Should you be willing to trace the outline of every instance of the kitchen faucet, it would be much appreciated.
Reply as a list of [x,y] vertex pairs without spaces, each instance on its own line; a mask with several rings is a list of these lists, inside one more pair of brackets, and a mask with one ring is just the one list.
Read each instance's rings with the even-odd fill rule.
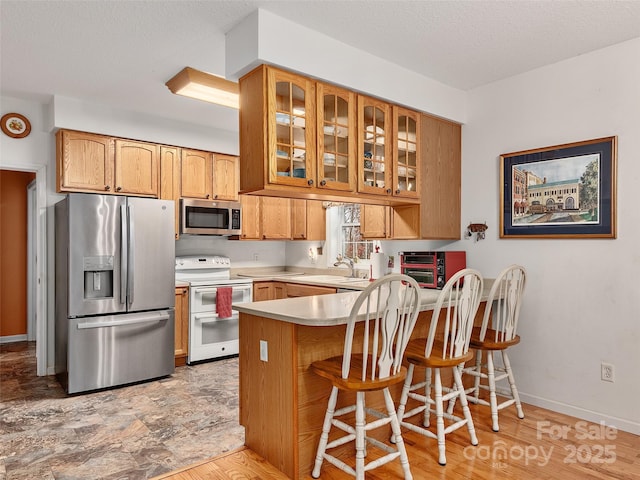
[[343,257],[343,255],[342,254],[338,254],[336,258],[337,262],[334,263],[334,266],[338,267],[340,265],[347,265],[350,269],[350,277],[352,278],[356,278],[355,274],[354,261],[354,260],[348,257]]

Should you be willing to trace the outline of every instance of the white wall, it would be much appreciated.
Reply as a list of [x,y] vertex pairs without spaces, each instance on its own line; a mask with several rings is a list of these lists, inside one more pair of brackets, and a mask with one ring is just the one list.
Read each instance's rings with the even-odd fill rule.
[[223,237],[195,236],[182,236],[176,243],[176,256],[195,255],[207,254],[229,256],[233,268],[254,268],[278,266],[284,266],[288,264],[285,254],[285,241],[245,241],[229,240]]
[[[487,239],[472,245],[469,254],[470,264],[489,276],[495,275],[502,267],[514,262],[523,264],[528,270],[528,282],[520,326],[522,341],[511,355],[523,401],[596,421],[602,420],[640,435],[640,422],[638,370],[640,366],[640,285],[638,281],[640,224],[637,209],[637,192],[640,170],[640,38],[625,43],[568,60],[471,91],[469,97],[468,122],[463,129],[463,222],[488,220]],[[618,238],[614,240],[582,239],[553,240],[545,239],[498,239],[499,154],[602,137],[618,135]],[[615,365],[615,383],[601,382],[600,362],[607,362]]]
[[321,33],[294,23],[265,10],[257,9],[226,34],[226,78],[239,78],[256,66],[263,63],[273,64],[358,91],[382,98],[397,104],[404,105],[461,123],[466,120],[466,92],[440,83],[334,39]]

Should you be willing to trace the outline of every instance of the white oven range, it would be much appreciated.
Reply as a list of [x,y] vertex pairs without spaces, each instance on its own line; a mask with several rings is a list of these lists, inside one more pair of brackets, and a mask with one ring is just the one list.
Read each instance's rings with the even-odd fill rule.
[[[190,292],[189,299],[189,342],[187,364],[195,362],[239,354],[238,333],[239,315],[232,305],[252,301],[252,281],[246,278],[238,279],[230,279],[231,266],[229,257],[209,255],[200,256],[184,256],[176,257],[175,266],[176,281],[188,283]],[[231,316],[219,317],[218,292],[231,291]]]

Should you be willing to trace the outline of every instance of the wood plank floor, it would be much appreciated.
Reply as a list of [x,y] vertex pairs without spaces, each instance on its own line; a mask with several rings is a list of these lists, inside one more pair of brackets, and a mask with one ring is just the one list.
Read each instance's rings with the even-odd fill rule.
[[[479,443],[476,447],[470,446],[466,429],[457,430],[447,436],[447,465],[443,467],[437,464],[436,441],[411,432],[403,432],[414,479],[459,480],[472,478],[477,480],[511,478],[522,480],[562,479],[567,480],[640,480],[640,437],[635,435],[529,405],[524,405],[526,419],[517,419],[514,407],[500,412],[500,432],[496,433],[491,430],[489,408],[471,405]],[[198,480],[287,479],[284,475],[249,449],[242,448],[216,458],[160,476],[153,480]],[[367,479],[374,480],[403,479],[398,461],[384,466],[367,473]],[[326,480],[340,480],[353,478],[324,462],[320,478]]]

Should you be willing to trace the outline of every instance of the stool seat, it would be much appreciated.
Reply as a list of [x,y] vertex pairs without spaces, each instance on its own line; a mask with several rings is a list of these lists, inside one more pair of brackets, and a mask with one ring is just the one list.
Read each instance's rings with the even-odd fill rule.
[[435,340],[430,357],[425,357],[425,346],[427,339],[423,338],[410,341],[407,347],[405,354],[407,361],[418,366],[430,368],[441,368],[454,367],[473,358],[473,352],[469,351],[465,354],[457,357],[446,357],[444,354],[444,342]]
[[[378,378],[362,380],[362,368],[364,361],[363,355],[352,354],[349,375],[345,378],[342,377],[342,371],[343,357],[339,356],[319,361],[313,362],[310,367],[314,373],[332,382],[332,384],[342,390],[353,391],[374,391],[381,390],[390,386],[403,382],[406,376],[407,369],[401,366],[398,373],[385,378]],[[371,356],[369,356],[369,362],[371,362]]]
[[494,350],[504,350],[520,342],[520,338],[517,334],[509,340],[499,341],[493,340],[491,339],[499,338],[499,333],[495,330],[487,328],[484,340],[480,340],[481,327],[474,327],[470,344],[471,349]]

